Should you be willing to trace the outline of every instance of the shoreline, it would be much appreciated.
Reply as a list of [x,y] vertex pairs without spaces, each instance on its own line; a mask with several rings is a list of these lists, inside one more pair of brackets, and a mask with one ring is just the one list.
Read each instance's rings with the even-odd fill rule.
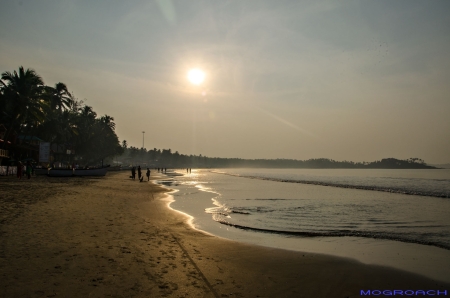
[[[366,265],[353,260],[312,253],[304,253],[245,244],[208,235],[191,228],[187,223],[187,217],[167,208],[168,198],[167,189],[152,183],[141,183],[128,179],[128,172],[110,173],[103,179],[35,179],[30,183],[0,179],[0,194],[2,206],[7,206],[0,211],[2,221],[0,227],[3,241],[0,245],[0,296],[7,297],[27,296],[40,297],[88,296],[95,297],[268,297],[360,297],[360,290],[450,290],[450,284],[403,271],[375,265]],[[159,176],[153,175],[152,180],[156,180]]]

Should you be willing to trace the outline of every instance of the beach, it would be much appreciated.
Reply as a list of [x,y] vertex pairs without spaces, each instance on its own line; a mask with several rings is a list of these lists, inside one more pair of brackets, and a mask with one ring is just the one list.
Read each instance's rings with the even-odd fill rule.
[[[188,217],[167,207],[170,201],[169,190],[153,183],[132,181],[128,172],[107,173],[105,178],[66,178],[34,177],[30,180],[18,180],[14,177],[0,177],[0,281],[0,297],[360,297],[361,290],[450,290],[450,284],[392,268],[363,264],[354,260],[313,253],[291,251],[246,244],[223,239],[195,230],[187,223]],[[153,175],[152,179],[161,179],[161,175]]]

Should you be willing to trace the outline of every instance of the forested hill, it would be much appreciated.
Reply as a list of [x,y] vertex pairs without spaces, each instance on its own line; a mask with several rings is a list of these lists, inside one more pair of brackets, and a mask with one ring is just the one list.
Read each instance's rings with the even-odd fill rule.
[[125,153],[118,159],[124,164],[145,164],[149,166],[160,167],[182,168],[186,167],[205,168],[221,168],[244,167],[277,168],[337,168],[396,169],[430,169],[435,167],[427,165],[422,159],[414,158],[403,160],[392,158],[383,159],[379,161],[367,162],[337,161],[330,159],[324,158],[304,160],[284,159],[250,159],[228,158],[222,158],[179,154],[178,152],[172,153],[170,149],[157,150],[156,148],[151,150],[139,149],[134,147],[126,148],[125,140],[124,145]]

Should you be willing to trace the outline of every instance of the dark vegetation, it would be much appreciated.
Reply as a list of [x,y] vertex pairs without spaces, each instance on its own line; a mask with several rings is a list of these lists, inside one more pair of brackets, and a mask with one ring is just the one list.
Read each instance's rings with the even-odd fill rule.
[[20,67],[18,72],[2,72],[0,83],[0,127],[2,128],[0,148],[8,151],[0,158],[4,163],[13,160],[33,159],[37,161],[38,141],[50,142],[52,146],[52,156],[58,161],[70,162],[76,160],[81,164],[96,163],[109,156],[123,154],[123,149],[115,132],[114,118],[107,115],[99,117],[92,107],[85,105],[83,101],[77,100],[68,90],[67,86],[63,83],[57,83],[54,87],[45,85],[41,77],[33,70]]

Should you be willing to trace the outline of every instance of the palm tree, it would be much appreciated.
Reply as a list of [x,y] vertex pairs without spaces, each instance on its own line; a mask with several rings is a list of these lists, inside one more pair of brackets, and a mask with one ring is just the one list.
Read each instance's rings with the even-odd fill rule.
[[1,100],[4,101],[1,105],[7,107],[3,118],[8,126],[5,136],[5,141],[2,146],[4,147],[12,131],[19,130],[26,122],[30,123],[43,121],[44,117],[43,108],[45,102],[42,97],[44,86],[43,80],[34,70],[30,69],[24,70],[23,66],[19,67],[19,72],[14,71],[13,73],[7,71],[2,73],[1,82],[2,95]]
[[79,110],[80,110],[80,116],[87,119],[93,120],[95,119],[97,115],[95,111],[94,111],[92,107],[85,105],[86,106],[82,106]]
[[60,144],[72,142],[73,136],[77,134],[77,130],[74,128],[73,121],[74,115],[76,112],[72,109],[76,103],[72,95],[68,90],[66,84],[59,82],[53,87],[45,86],[43,96],[48,104],[45,108],[44,111],[46,118],[44,123],[38,127],[37,131],[41,136],[52,144],[56,142]]
[[55,110],[57,109],[60,111],[69,109],[73,104],[74,100],[72,94],[68,91],[67,86],[63,83],[60,82],[56,84],[55,83],[55,87],[48,87],[48,86],[45,88],[47,93],[48,93],[51,109]]
[[106,115],[99,118],[95,118],[96,113],[88,106],[84,106],[76,117],[76,126],[79,133],[74,139],[75,143],[75,149],[78,155],[83,157],[83,162],[98,162],[108,156],[121,155],[124,150],[120,145],[118,138],[114,131],[115,124],[112,117]]
[[110,129],[114,131],[115,129],[115,123],[113,122],[114,120],[114,118],[110,116],[106,115],[100,118],[101,122],[102,122],[107,125]]

